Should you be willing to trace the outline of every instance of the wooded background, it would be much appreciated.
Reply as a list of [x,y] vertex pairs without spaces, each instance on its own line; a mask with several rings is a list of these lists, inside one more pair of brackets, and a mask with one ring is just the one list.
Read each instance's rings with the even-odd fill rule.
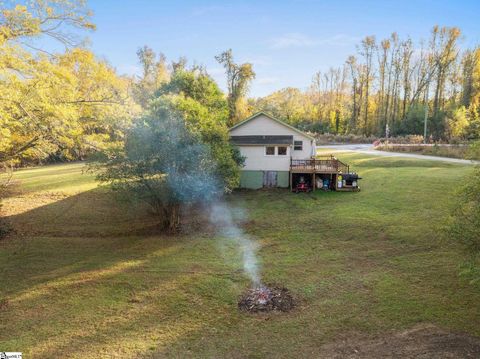
[[[207,112],[224,137],[225,129],[257,111],[265,111],[280,119],[313,133],[346,134],[385,137],[388,128],[389,136],[423,135],[426,117],[428,141],[472,141],[480,138],[480,48],[465,49],[461,47],[461,32],[460,28],[433,26],[430,38],[414,43],[409,37],[401,38],[394,32],[388,39],[378,40],[373,36],[366,36],[357,47],[357,51],[342,64],[325,72],[312,74],[312,82],[303,89],[284,88],[262,98],[248,98],[248,87],[256,77],[252,63],[236,64],[231,49],[214,57],[225,69],[228,92],[224,95],[203,66],[189,66],[186,57],[173,61],[145,45],[136,52],[143,72],[135,76],[122,76],[109,64],[95,56],[83,43],[83,39],[69,34],[68,29],[95,30],[85,1],[35,1],[2,9],[0,13],[0,163],[21,164],[84,159],[93,153],[122,143],[125,133],[156,98],[175,95],[184,112],[197,113]],[[41,38],[48,38],[62,44],[65,50],[59,53],[50,53],[36,43]],[[207,93],[201,102],[204,107],[200,110],[197,103],[188,100],[197,97],[195,86],[202,84],[207,88],[215,87],[215,96]]]

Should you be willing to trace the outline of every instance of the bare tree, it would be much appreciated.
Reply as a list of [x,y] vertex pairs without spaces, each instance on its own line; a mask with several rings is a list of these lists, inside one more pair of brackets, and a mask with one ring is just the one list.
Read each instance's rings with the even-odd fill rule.
[[407,39],[406,41],[402,42],[401,49],[402,47],[402,61],[403,83],[403,94],[402,109],[401,120],[405,121],[406,116],[407,112],[407,105],[411,90],[411,75],[413,70],[411,66],[411,59],[413,52],[413,47],[411,39]]
[[433,117],[436,118],[441,108],[443,108],[444,100],[444,95],[446,79],[449,71],[453,63],[457,60],[458,56],[457,41],[460,35],[460,30],[457,28],[449,28],[445,27],[441,28],[435,26],[432,31],[431,43],[436,69],[435,91],[433,109]]
[[350,74],[352,81],[352,101],[353,99],[351,119],[349,126],[350,130],[352,131],[356,128],[358,121],[359,106],[357,96],[357,90],[359,79],[359,71],[356,58],[354,56],[350,56],[346,62],[350,69]]
[[372,63],[373,55],[376,45],[375,36],[368,36],[362,41],[360,54],[364,57],[365,63],[364,67],[365,93],[365,98],[364,121],[363,130],[365,135],[369,134],[368,124],[369,108],[369,96],[371,81],[372,79],[373,67]]

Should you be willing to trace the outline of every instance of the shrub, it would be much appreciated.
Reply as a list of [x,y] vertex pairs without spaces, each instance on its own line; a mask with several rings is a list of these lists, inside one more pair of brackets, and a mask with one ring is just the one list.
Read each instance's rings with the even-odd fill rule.
[[462,243],[469,258],[464,265],[464,273],[468,275],[472,278],[472,282],[476,282],[480,281],[480,166],[476,166],[473,174],[468,177],[467,182],[462,188],[459,193],[459,201],[453,213],[453,222],[450,228],[450,233],[452,238]]
[[473,160],[480,160],[480,141],[475,141],[477,142],[473,142],[469,147],[467,151],[467,158]]
[[232,173],[220,167],[219,163],[212,154],[212,148],[202,141],[200,134],[189,131],[186,126],[183,118],[175,115],[169,115],[163,111],[159,113],[155,112],[137,121],[134,126],[127,134],[125,145],[103,154],[103,158],[99,159],[99,164],[93,167],[99,171],[98,177],[101,181],[112,184],[115,189],[120,189],[148,203],[159,217],[162,228],[173,234],[178,230],[181,218],[181,205],[208,200],[223,193],[231,181],[227,179]]

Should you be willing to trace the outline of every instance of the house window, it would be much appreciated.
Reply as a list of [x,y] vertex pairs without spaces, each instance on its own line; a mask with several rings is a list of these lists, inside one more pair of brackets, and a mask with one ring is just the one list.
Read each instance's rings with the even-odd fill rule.
[[297,151],[302,151],[303,149],[303,141],[294,141],[294,150]]
[[276,149],[278,150],[278,155],[281,156],[286,156],[287,154],[287,147],[285,146],[280,146]]
[[275,147],[273,146],[266,146],[265,149],[265,154],[268,156],[274,156],[275,154]]

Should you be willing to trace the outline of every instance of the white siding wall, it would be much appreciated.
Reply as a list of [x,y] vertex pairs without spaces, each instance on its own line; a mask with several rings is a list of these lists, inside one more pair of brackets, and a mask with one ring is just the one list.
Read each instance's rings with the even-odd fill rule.
[[265,156],[265,146],[239,146],[240,151],[242,155],[246,157],[245,163],[245,167],[241,168],[244,170],[283,171],[290,171],[290,148],[287,148],[287,156]]
[[293,146],[288,149],[287,156],[265,156],[265,146],[239,146],[241,154],[247,158],[245,164],[244,170],[266,170],[289,171],[290,167],[290,157],[294,159],[310,159],[313,152],[312,148],[314,145],[311,139],[263,115],[260,115],[254,119],[230,131],[230,135],[235,136],[258,135],[293,135],[294,141],[303,141],[303,151],[294,151]]
[[310,159],[312,155],[312,146],[313,148],[312,141],[310,139],[297,133],[297,134],[294,135],[294,141],[302,141],[303,143],[303,147],[302,151],[298,151],[294,150],[292,145],[291,157],[294,159]]

